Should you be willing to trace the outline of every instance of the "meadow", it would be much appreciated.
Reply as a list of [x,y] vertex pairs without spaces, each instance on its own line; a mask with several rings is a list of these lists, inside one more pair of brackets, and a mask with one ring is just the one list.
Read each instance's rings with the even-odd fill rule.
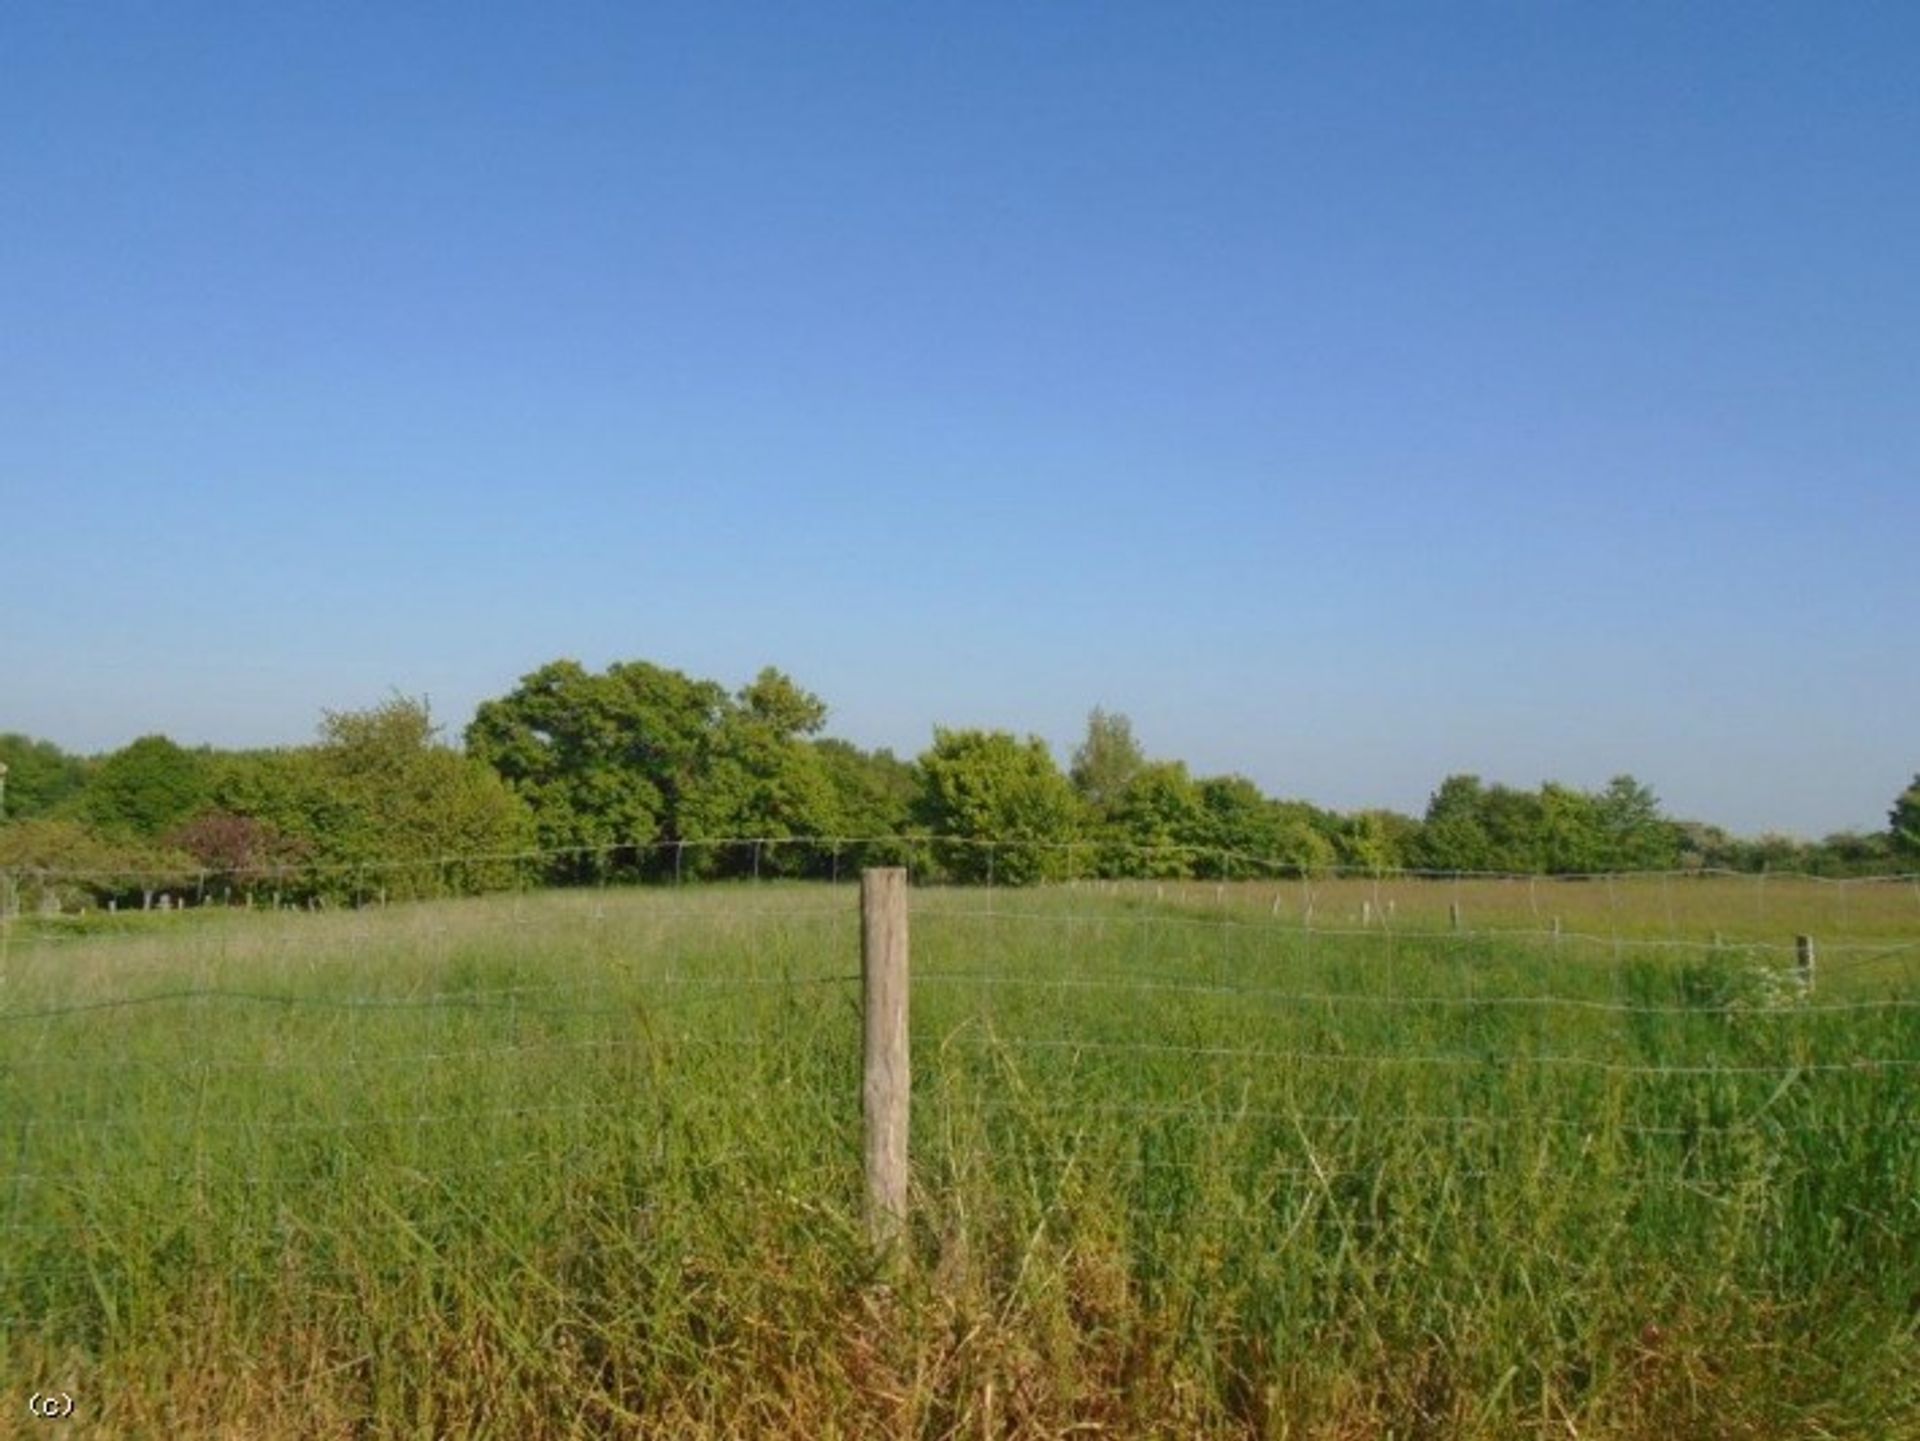
[[[787,882],[583,889],[295,915],[222,909],[9,923],[0,942],[0,1379],[0,1434],[43,1434],[24,1402],[37,1389],[75,1397],[67,1434],[91,1436],[567,1436],[1920,1437],[1920,891],[1911,884],[1653,876],[1576,882],[1358,878],[917,889],[912,896],[913,1184],[909,1232],[891,1253],[870,1245],[862,1215],[858,910],[854,886]],[[1819,945],[1811,989],[1794,961],[1797,934]]]

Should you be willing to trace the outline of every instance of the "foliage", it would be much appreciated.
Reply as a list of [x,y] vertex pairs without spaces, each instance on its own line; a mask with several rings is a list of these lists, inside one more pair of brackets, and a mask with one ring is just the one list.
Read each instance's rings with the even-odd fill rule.
[[[833,836],[845,827],[837,790],[821,753],[802,739],[824,725],[826,706],[771,667],[738,694],[736,706],[722,712],[707,743],[700,773],[688,787],[676,828],[681,838],[693,841],[748,836],[758,842]],[[751,863],[759,874],[800,874],[814,868],[821,857],[818,847],[758,846]],[[701,846],[694,851],[695,875],[726,869],[729,858],[737,869],[740,860]]]
[[[1270,798],[1243,776],[1194,779],[1180,762],[1147,760],[1125,714],[1094,708],[1062,791],[1043,743],[1004,736],[979,748],[939,738],[997,734],[937,730],[931,768],[824,736],[826,703],[772,666],[737,690],[644,661],[616,662],[598,674],[563,658],[527,674],[509,694],[482,703],[465,732],[466,754],[519,802],[508,806],[439,740],[426,706],[408,702],[328,718],[323,745],[261,751],[188,750],[156,734],[94,761],[20,735],[0,735],[9,818],[68,814],[123,840],[186,837],[196,855],[225,857],[238,870],[300,869],[294,896],[375,888],[368,871],[389,862],[418,870],[431,850],[539,848],[545,879],[576,882],[625,875],[827,875],[869,864],[939,861],[954,878],[986,875],[987,863],[946,845],[935,859],[916,849],[917,829],[1020,848],[1005,876],[1030,880],[1057,874],[1229,876],[1340,865],[1379,874],[1398,869],[1568,874],[1664,869],[1800,870],[1831,877],[1892,872],[1920,857],[1920,777],[1894,802],[1884,834],[1837,833],[1815,843],[1788,836],[1733,837],[1720,827],[1666,818],[1652,790],[1626,774],[1591,792],[1548,780],[1534,791],[1452,774],[1435,790],[1421,819],[1379,809],[1340,815],[1303,802]],[[501,883],[498,875],[406,881],[389,892]],[[1086,849],[1039,861],[1047,836],[1088,841]],[[1014,764],[1006,747],[1035,753]]]
[[1542,786],[1539,795],[1541,837],[1538,869],[1557,874],[1595,873],[1607,869],[1599,809],[1591,794],[1550,781]]
[[1661,869],[1673,867],[1678,855],[1678,838],[1671,823],[1662,816],[1657,799],[1651,789],[1626,774],[1615,776],[1593,800],[1595,819],[1601,839],[1601,870]]
[[316,773],[344,809],[343,822],[329,833],[308,837],[318,858],[343,872],[353,866],[356,892],[375,886],[395,894],[436,894],[445,889],[468,891],[502,888],[522,874],[522,867],[505,859],[462,863],[452,874],[443,874],[437,863],[440,857],[509,857],[530,849],[534,839],[531,817],[518,797],[487,766],[441,742],[425,702],[399,698],[360,712],[327,712],[314,756]]
[[31,912],[45,904],[56,904],[62,909],[116,903],[142,904],[161,891],[179,890],[194,886],[199,863],[180,850],[131,836],[106,834],[73,820],[48,818],[15,822],[0,828],[0,872],[8,873],[17,887],[16,900],[20,908]]
[[210,811],[246,817],[263,825],[295,847],[309,860],[318,852],[324,837],[344,835],[358,827],[352,798],[334,791],[332,778],[316,747],[234,752],[218,758],[211,786]]
[[1134,737],[1129,717],[1097,707],[1089,713],[1085,738],[1073,755],[1070,770],[1072,785],[1098,815],[1117,804],[1129,785],[1147,765],[1143,751]]
[[186,750],[161,734],[140,738],[102,760],[92,775],[79,805],[85,819],[104,830],[153,838],[187,818],[207,801],[212,769],[207,753]]
[[1199,790],[1206,819],[1202,840],[1201,874],[1230,877],[1267,876],[1275,865],[1289,869],[1310,870],[1333,864],[1337,852],[1329,833],[1334,817],[1304,802],[1267,799],[1253,782],[1237,775],[1202,779]]
[[216,892],[226,897],[262,889],[289,869],[297,871],[310,859],[311,849],[307,843],[285,835],[270,821],[218,809],[205,811],[171,831],[166,839],[168,846],[192,858],[199,867],[214,875]]
[[839,739],[823,738],[810,742],[833,793],[833,808],[838,827],[828,860],[830,874],[848,874],[864,865],[895,865],[907,863],[910,848],[903,842],[886,839],[904,835],[912,828],[914,808],[920,784],[914,767],[884,748],[868,752]]
[[[597,675],[571,660],[559,660],[530,672],[508,696],[482,703],[466,732],[467,753],[494,769],[529,806],[541,848],[615,849],[630,864],[639,864],[653,843],[686,840],[689,820],[698,834],[720,803],[711,796],[697,808],[691,804],[730,701],[721,686],[644,662],[615,663]],[[596,858],[584,855],[561,866],[562,875],[578,878],[596,873]],[[761,704],[774,709],[794,702],[770,686],[761,691]]]
[[[1181,762],[1152,762],[1139,765],[1107,800],[1101,834],[1110,842],[1097,852],[1104,875],[1181,879],[1195,874],[1195,854],[1207,843],[1210,820],[1200,791]],[[1079,786],[1082,795],[1090,794],[1084,783]]]
[[1499,784],[1488,786],[1473,774],[1449,776],[1430,799],[1418,845],[1419,862],[1430,869],[1457,871],[1578,873],[1673,867],[1678,863],[1686,843],[1700,840],[1664,818],[1652,791],[1628,775],[1617,776],[1599,793],[1586,793],[1549,781],[1537,793]]
[[1920,775],[1916,775],[1913,781],[1896,800],[1889,814],[1889,834],[1894,850],[1906,857],[1920,857]]
[[740,691],[737,697],[740,714],[784,739],[816,735],[824,726],[828,712],[825,703],[816,696],[802,689],[790,678],[776,668],[766,667],[761,670],[754,681]]
[[954,880],[979,881],[990,877],[1010,885],[1066,878],[1074,867],[1067,846],[1082,834],[1083,804],[1040,737],[1028,737],[1024,742],[1004,731],[936,729],[934,745],[917,762],[922,784],[914,818],[936,834],[978,843],[942,848],[943,866]]
[[[314,897],[351,901],[497,889],[529,875],[510,857],[533,847],[533,821],[520,799],[488,767],[442,743],[425,702],[400,697],[365,711],[326,713],[318,745],[296,749],[237,753],[222,758],[211,781],[212,808],[174,833],[196,849],[238,856],[251,890],[296,900]],[[494,858],[444,866],[439,861],[448,856]]]
[[899,834],[909,829],[918,780],[912,764],[898,759],[890,749],[865,751],[843,740],[826,738],[812,742],[835,793],[835,805],[848,836],[875,837]]
[[1815,874],[1838,876],[1857,876],[1888,872],[1896,867],[1899,860],[1892,835],[1888,833],[1862,833],[1849,831],[1830,834],[1811,849],[1809,870]]
[[1420,863],[1423,867],[1444,870],[1490,870],[1491,846],[1481,816],[1485,791],[1478,775],[1458,774],[1447,777],[1429,800],[1422,827]]
[[29,819],[59,812],[79,796],[86,784],[90,768],[82,758],[63,752],[56,744],[14,733],[0,734],[0,766],[4,766],[4,800],[0,804],[0,821]]
[[1421,840],[1421,823],[1416,819],[1391,810],[1371,809],[1355,813],[1341,825],[1335,837],[1335,845],[1342,864],[1378,873],[1413,866],[1419,863]]

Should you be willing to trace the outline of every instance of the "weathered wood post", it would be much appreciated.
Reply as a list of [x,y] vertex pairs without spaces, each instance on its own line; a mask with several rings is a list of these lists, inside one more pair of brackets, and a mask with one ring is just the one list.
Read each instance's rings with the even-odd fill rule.
[[1450,930],[1457,932],[1461,929],[1461,908],[1458,900],[1449,904],[1449,912]]
[[866,869],[861,875],[862,957],[864,1033],[863,1060],[864,1159],[868,1194],[868,1226],[874,1241],[884,1244],[893,1241],[904,1228],[908,1198],[908,1139],[910,1092],[907,870],[901,867]]
[[1815,945],[1812,935],[1796,935],[1795,946],[1797,963],[1802,984],[1809,993],[1813,990],[1815,977]]

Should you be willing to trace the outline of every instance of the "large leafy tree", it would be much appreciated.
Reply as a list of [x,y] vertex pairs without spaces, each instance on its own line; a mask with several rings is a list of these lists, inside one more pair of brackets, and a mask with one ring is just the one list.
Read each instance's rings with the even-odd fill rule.
[[1542,785],[1538,799],[1540,823],[1540,854],[1535,857],[1540,869],[1559,874],[1586,873],[1604,869],[1608,850],[1598,807],[1590,794],[1553,781]]
[[1101,869],[1109,875],[1180,878],[1194,874],[1196,854],[1208,842],[1209,816],[1201,793],[1182,762],[1153,762],[1138,767],[1107,802],[1102,829],[1108,843],[1101,848]]
[[[645,662],[620,662],[595,675],[573,660],[559,660],[528,674],[509,695],[482,703],[466,732],[467,751],[496,771],[531,807],[542,847],[587,849],[563,870],[576,875],[590,873],[613,850],[637,857],[652,843],[680,841],[708,830],[713,800],[694,801],[731,703],[723,687]],[[759,703],[773,710],[799,703],[768,686]]]
[[1539,794],[1519,788],[1496,784],[1483,790],[1479,803],[1479,819],[1487,844],[1481,868],[1501,872],[1533,872],[1543,868],[1546,845],[1544,808]]
[[1607,787],[1592,799],[1596,820],[1603,839],[1603,868],[1615,870],[1665,868],[1676,865],[1680,852],[1681,836],[1676,826],[1664,817],[1653,791],[1630,775],[1623,774],[1612,778]]
[[913,765],[898,758],[887,748],[867,752],[844,740],[823,737],[812,743],[824,766],[836,795],[836,806],[846,836],[864,838],[893,836],[908,830],[918,785]]
[[1099,814],[1116,805],[1129,785],[1147,765],[1146,757],[1134,736],[1128,716],[1097,707],[1089,713],[1085,737],[1073,755],[1070,770],[1072,784],[1084,800]]
[[922,786],[914,817],[938,835],[972,843],[944,848],[945,865],[956,879],[974,881],[992,876],[1012,885],[1066,877],[1075,864],[1068,848],[1082,833],[1083,804],[1039,737],[1022,740],[1005,731],[936,729],[934,745],[917,762]]
[[1204,874],[1260,878],[1273,874],[1274,868],[1311,869],[1332,864],[1337,856],[1328,828],[1335,818],[1302,801],[1268,799],[1249,778],[1230,775],[1203,779],[1198,786],[1205,818],[1198,869]]
[[1486,789],[1478,775],[1457,774],[1447,777],[1430,798],[1423,820],[1420,865],[1437,870],[1490,870],[1493,847],[1482,817]]
[[840,739],[822,738],[811,743],[833,792],[838,837],[850,839],[832,849],[830,866],[843,874],[863,864],[899,864],[905,857],[904,847],[888,839],[908,831],[919,786],[914,767],[885,749],[868,752]]
[[0,734],[0,766],[4,766],[4,801],[0,803],[0,821],[28,819],[56,813],[79,796],[86,785],[88,764],[80,757],[66,753],[53,743],[14,733]]
[[1415,864],[1419,854],[1421,826],[1417,819],[1391,810],[1374,809],[1360,811],[1346,818],[1334,839],[1341,863],[1377,872],[1390,871]]
[[[448,884],[464,889],[497,888],[519,872],[519,864],[490,861],[461,862],[450,875],[416,873],[416,866],[443,857],[503,857],[530,849],[534,839],[530,816],[521,800],[485,765],[443,743],[425,702],[400,697],[364,711],[329,712],[323,721],[316,761],[332,792],[350,805],[351,817],[341,836],[321,841],[340,860],[384,862],[386,871],[403,877],[406,891],[434,891]],[[384,884],[391,888],[398,884],[390,873]]]
[[425,702],[399,697],[367,710],[326,713],[316,746],[248,753],[223,758],[211,788],[216,808],[174,831],[178,841],[204,856],[220,856],[258,887],[297,896],[315,894],[341,899],[413,896],[500,888],[527,874],[523,864],[510,858],[534,847],[532,820],[523,802],[484,764],[444,743]]
[[1912,783],[1897,797],[1889,814],[1889,834],[1894,850],[1904,857],[1920,857],[1920,774],[1916,774]]
[[[753,847],[733,847],[726,855],[704,846],[695,853],[699,871],[741,864],[741,851],[753,854],[760,873],[793,874],[815,870],[826,863],[826,850],[815,842],[843,829],[838,794],[824,759],[805,739],[824,726],[826,706],[782,673],[769,667],[737,694],[737,704],[723,713],[712,731],[701,774],[687,792],[679,822],[679,833],[687,839],[751,838]],[[795,837],[808,842],[801,846],[777,844]]]
[[1844,831],[1828,834],[1815,847],[1814,873],[1839,876],[1872,874],[1889,870],[1895,858],[1892,833],[1866,833]]
[[79,805],[85,819],[105,831],[154,838],[187,818],[207,802],[212,774],[209,754],[185,749],[161,734],[142,737],[101,760]]

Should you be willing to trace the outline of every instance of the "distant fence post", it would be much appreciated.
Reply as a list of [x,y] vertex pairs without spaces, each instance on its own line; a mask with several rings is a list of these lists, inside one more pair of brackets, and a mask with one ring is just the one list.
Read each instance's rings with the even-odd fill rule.
[[1815,947],[1813,937],[1805,934],[1796,936],[1795,945],[1797,963],[1802,984],[1809,993],[1813,990],[1815,975]]
[[864,1032],[863,1059],[864,1162],[868,1194],[868,1225],[875,1242],[892,1241],[904,1227],[908,1197],[908,1139],[910,1095],[907,870],[901,867],[864,869],[861,876],[862,960]]

